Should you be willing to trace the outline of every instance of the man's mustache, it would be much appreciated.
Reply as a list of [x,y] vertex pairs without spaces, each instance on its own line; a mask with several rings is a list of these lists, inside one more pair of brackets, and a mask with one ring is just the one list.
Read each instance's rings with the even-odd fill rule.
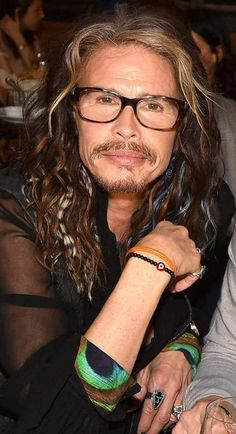
[[93,159],[97,157],[101,154],[108,151],[111,151],[126,150],[138,152],[144,155],[152,165],[154,165],[157,159],[156,154],[145,145],[142,143],[137,143],[132,141],[128,142],[120,141],[110,141],[100,145],[96,146],[93,151],[91,155]]

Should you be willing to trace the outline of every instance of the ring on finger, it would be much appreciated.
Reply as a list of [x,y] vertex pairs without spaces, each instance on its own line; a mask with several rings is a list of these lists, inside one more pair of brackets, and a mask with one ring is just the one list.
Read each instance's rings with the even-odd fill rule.
[[171,414],[179,420],[181,413],[182,415],[183,409],[183,405],[181,404],[179,405],[174,405],[172,410]]
[[201,269],[195,272],[189,273],[194,277],[196,277],[200,279],[203,278],[204,274],[205,276],[206,269],[206,265],[201,265],[200,268]]
[[147,392],[146,396],[145,397],[146,399],[150,399],[152,404],[153,410],[157,410],[162,404],[165,398],[165,394],[163,391],[157,390],[152,391],[154,392]]

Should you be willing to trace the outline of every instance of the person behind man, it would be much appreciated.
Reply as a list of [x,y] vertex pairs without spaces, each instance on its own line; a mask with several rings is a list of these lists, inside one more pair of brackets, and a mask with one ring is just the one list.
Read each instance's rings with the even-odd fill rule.
[[[224,279],[222,288],[221,297],[218,303],[211,326],[210,331],[206,337],[201,360],[196,377],[187,391],[185,401],[186,411],[181,415],[180,420],[173,431],[176,434],[199,434],[204,417],[206,407],[209,402],[220,397],[236,396],[236,385],[235,381],[236,375],[236,327],[235,323],[236,309],[236,231],[235,228],[229,247],[229,260]],[[225,434],[229,431],[225,428],[225,433],[221,431],[221,434]],[[236,408],[236,398],[234,404]]]
[[221,147],[223,158],[225,172],[224,177],[234,195],[236,201],[236,178],[235,174],[236,156],[236,71],[236,60],[224,42],[223,36],[217,28],[211,24],[205,22],[203,17],[195,14],[190,21],[190,25],[192,29],[192,35],[195,42],[200,51],[200,58],[207,74],[208,81],[214,90],[219,94],[215,97],[216,103],[214,107],[217,123],[221,136]]
[[[17,74],[32,70],[39,62],[39,57],[41,53],[39,40],[37,36],[44,14],[41,0],[1,0],[0,9],[0,69],[9,74]],[[4,89],[2,89],[2,101],[5,102],[5,98]],[[1,87],[4,88],[4,82]]]
[[207,73],[208,79],[213,89],[228,98],[236,99],[236,74],[235,70],[236,66],[236,58],[233,53],[226,32],[223,31],[222,25],[218,19],[216,24],[214,16],[204,10],[194,10],[190,9],[188,16],[196,45],[199,47],[200,51],[201,60]]
[[[234,68],[235,61],[229,50],[219,29],[221,27],[212,24],[213,17],[200,9],[196,11],[190,10],[189,17],[189,26],[195,43],[199,51],[200,59],[207,75],[207,79],[209,84],[216,93],[214,96],[214,113],[218,128],[220,132],[221,163],[219,167],[219,172],[229,186],[236,201],[236,174],[235,170],[236,162],[236,101],[231,98],[236,96],[235,90],[236,88],[236,78]],[[213,263],[211,268],[208,266],[208,281],[205,286],[204,297],[198,298],[197,303],[198,307],[202,310],[207,310],[208,314],[212,315],[215,309],[221,290],[222,282],[228,259],[228,245],[233,231],[231,226],[224,244],[225,245],[221,245],[217,257],[217,264]],[[226,212],[228,204],[226,200],[223,205]]]
[[[0,269],[1,295],[0,362],[7,378],[0,391],[1,405],[17,419],[15,433],[76,433],[82,434],[140,432],[157,433],[172,418],[179,414],[184,392],[199,359],[199,346],[196,325],[201,334],[205,332],[201,317],[181,292],[202,277],[205,268],[200,265],[201,253],[206,253],[214,241],[220,218],[218,204],[221,194],[217,170],[218,152],[218,135],[212,114],[211,93],[207,90],[198,56],[192,57],[193,45],[190,37],[177,29],[171,19],[142,12],[120,10],[117,15],[105,16],[77,29],[64,45],[50,68],[41,91],[33,96],[26,115],[28,137],[21,158],[13,168],[4,168],[1,173],[1,206]],[[138,428],[132,415],[126,415],[133,395],[143,404]]]

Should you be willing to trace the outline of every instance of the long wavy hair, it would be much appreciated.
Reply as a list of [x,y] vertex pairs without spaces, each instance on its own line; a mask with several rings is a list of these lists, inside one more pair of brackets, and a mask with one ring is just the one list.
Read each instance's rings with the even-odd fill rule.
[[123,244],[123,252],[156,226],[158,222],[164,219],[168,219],[177,224],[185,225],[198,246],[205,250],[215,237],[214,208],[214,194],[218,180],[216,169],[218,156],[218,135],[213,116],[211,94],[203,77],[202,68],[198,58],[198,53],[187,30],[180,29],[168,18],[146,13],[121,9],[118,13],[97,18],[93,22],[74,29],[50,67],[41,90],[34,95],[26,110],[26,122],[28,134],[28,140],[24,150],[24,174],[28,180],[27,189],[30,200],[30,205],[37,209],[38,242],[42,245],[45,264],[52,269],[59,257],[64,257],[68,268],[77,285],[78,291],[83,291],[91,297],[91,289],[93,281],[100,276],[104,268],[101,250],[96,232],[95,212],[93,208],[95,189],[93,177],[83,165],[78,150],[79,136],[74,117],[73,100],[71,96],[74,87],[78,85],[80,71],[93,53],[106,45],[118,46],[132,44],[140,45],[166,58],[173,67],[178,85],[183,97],[188,102],[188,110],[177,131],[175,152],[165,173],[149,186],[139,207],[131,218],[130,232]]

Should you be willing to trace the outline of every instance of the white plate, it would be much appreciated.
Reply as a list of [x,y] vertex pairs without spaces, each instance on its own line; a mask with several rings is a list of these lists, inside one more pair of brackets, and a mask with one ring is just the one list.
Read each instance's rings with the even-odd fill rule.
[[7,106],[5,107],[0,107],[0,120],[2,120],[6,122],[17,124],[22,124],[23,122],[23,116],[22,107],[20,106]]

